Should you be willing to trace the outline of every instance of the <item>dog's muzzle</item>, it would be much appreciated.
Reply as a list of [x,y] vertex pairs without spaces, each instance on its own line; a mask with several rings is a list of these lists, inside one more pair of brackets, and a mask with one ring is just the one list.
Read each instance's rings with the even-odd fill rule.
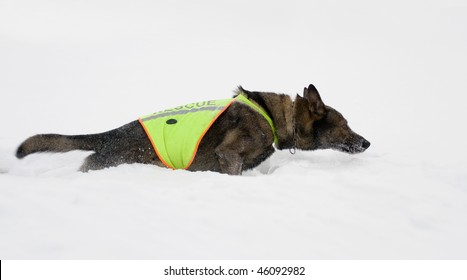
[[366,149],[370,147],[371,143],[362,137],[356,141],[352,141],[351,143],[347,143],[337,144],[334,148],[340,151],[352,154],[360,153],[365,151]]

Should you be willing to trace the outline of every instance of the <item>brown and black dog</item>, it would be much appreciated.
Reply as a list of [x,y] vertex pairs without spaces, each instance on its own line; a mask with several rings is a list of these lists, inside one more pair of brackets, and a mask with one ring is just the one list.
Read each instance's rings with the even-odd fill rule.
[[[265,92],[251,92],[239,87],[235,94],[244,94],[247,98],[263,108],[272,120],[276,128],[277,138],[276,148],[280,150],[285,149],[313,150],[320,149],[333,149],[348,153],[357,153],[365,151],[370,145],[368,141],[350,129],[345,118],[336,110],[324,104],[316,88],[311,83],[304,91],[303,96],[297,95],[294,101],[288,95]],[[275,150],[273,145],[274,136],[269,124],[263,116],[249,106],[239,102],[235,102],[224,111],[212,125],[200,142],[196,155],[188,170],[195,171],[213,171],[235,175],[239,175],[244,171],[255,167],[268,158]],[[133,121],[119,128],[98,134],[69,136],[54,134],[41,134],[29,138],[21,144],[17,151],[16,156],[21,159],[30,154],[38,152],[65,152],[73,150],[95,151],[87,157],[80,170],[85,172],[89,170],[97,170],[122,164],[141,163],[165,166],[158,157],[144,129],[138,121]]]

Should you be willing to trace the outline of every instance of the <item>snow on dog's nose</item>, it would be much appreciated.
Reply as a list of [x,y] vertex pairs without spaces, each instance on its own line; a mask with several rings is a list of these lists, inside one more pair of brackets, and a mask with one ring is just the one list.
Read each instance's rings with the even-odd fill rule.
[[334,147],[333,148],[343,152],[350,153],[350,154],[361,153],[365,151],[371,144],[371,143],[361,136],[352,132],[352,137],[343,143],[334,145]]
[[357,136],[361,139],[357,143],[351,146],[348,152],[353,153],[360,153],[365,151],[371,144],[371,143],[364,138],[360,136]]

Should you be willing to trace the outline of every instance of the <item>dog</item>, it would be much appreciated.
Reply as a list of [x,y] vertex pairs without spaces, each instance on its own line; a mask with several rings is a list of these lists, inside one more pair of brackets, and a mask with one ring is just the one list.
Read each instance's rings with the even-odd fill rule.
[[[315,86],[311,84],[303,90],[303,96],[297,94],[294,100],[288,95],[269,92],[247,91],[240,86],[235,92],[234,98],[240,96],[253,105],[248,105],[244,102],[232,102],[211,123],[199,140],[190,163],[184,169],[191,171],[211,171],[241,176],[242,171],[254,168],[274,153],[275,149],[307,150],[330,149],[352,154],[363,152],[370,146],[370,142],[350,129],[345,118],[336,110],[324,104]],[[151,164],[162,167],[170,167],[164,161],[153,142],[141,118],[119,128],[97,134],[67,136],[56,134],[42,134],[33,136],[24,141],[17,150],[16,155],[19,159],[36,152],[66,152],[74,150],[94,151],[85,160],[80,169],[83,172],[102,169],[119,165],[136,163]],[[183,111],[193,110],[193,105],[177,108]],[[167,125],[177,123],[177,119],[169,119]],[[165,115],[175,114],[170,110],[165,110]],[[150,116],[145,119],[155,118]]]

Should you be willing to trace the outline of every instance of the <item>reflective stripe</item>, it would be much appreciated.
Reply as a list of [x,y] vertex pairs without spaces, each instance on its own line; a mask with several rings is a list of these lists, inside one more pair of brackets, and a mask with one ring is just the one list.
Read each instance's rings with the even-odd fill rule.
[[142,121],[147,121],[156,119],[168,116],[179,115],[196,112],[203,111],[214,111],[221,110],[226,106],[218,106],[220,107],[214,106],[209,106],[205,107],[195,108],[188,110],[179,110],[171,112],[166,112],[156,113],[152,115],[142,118]]

